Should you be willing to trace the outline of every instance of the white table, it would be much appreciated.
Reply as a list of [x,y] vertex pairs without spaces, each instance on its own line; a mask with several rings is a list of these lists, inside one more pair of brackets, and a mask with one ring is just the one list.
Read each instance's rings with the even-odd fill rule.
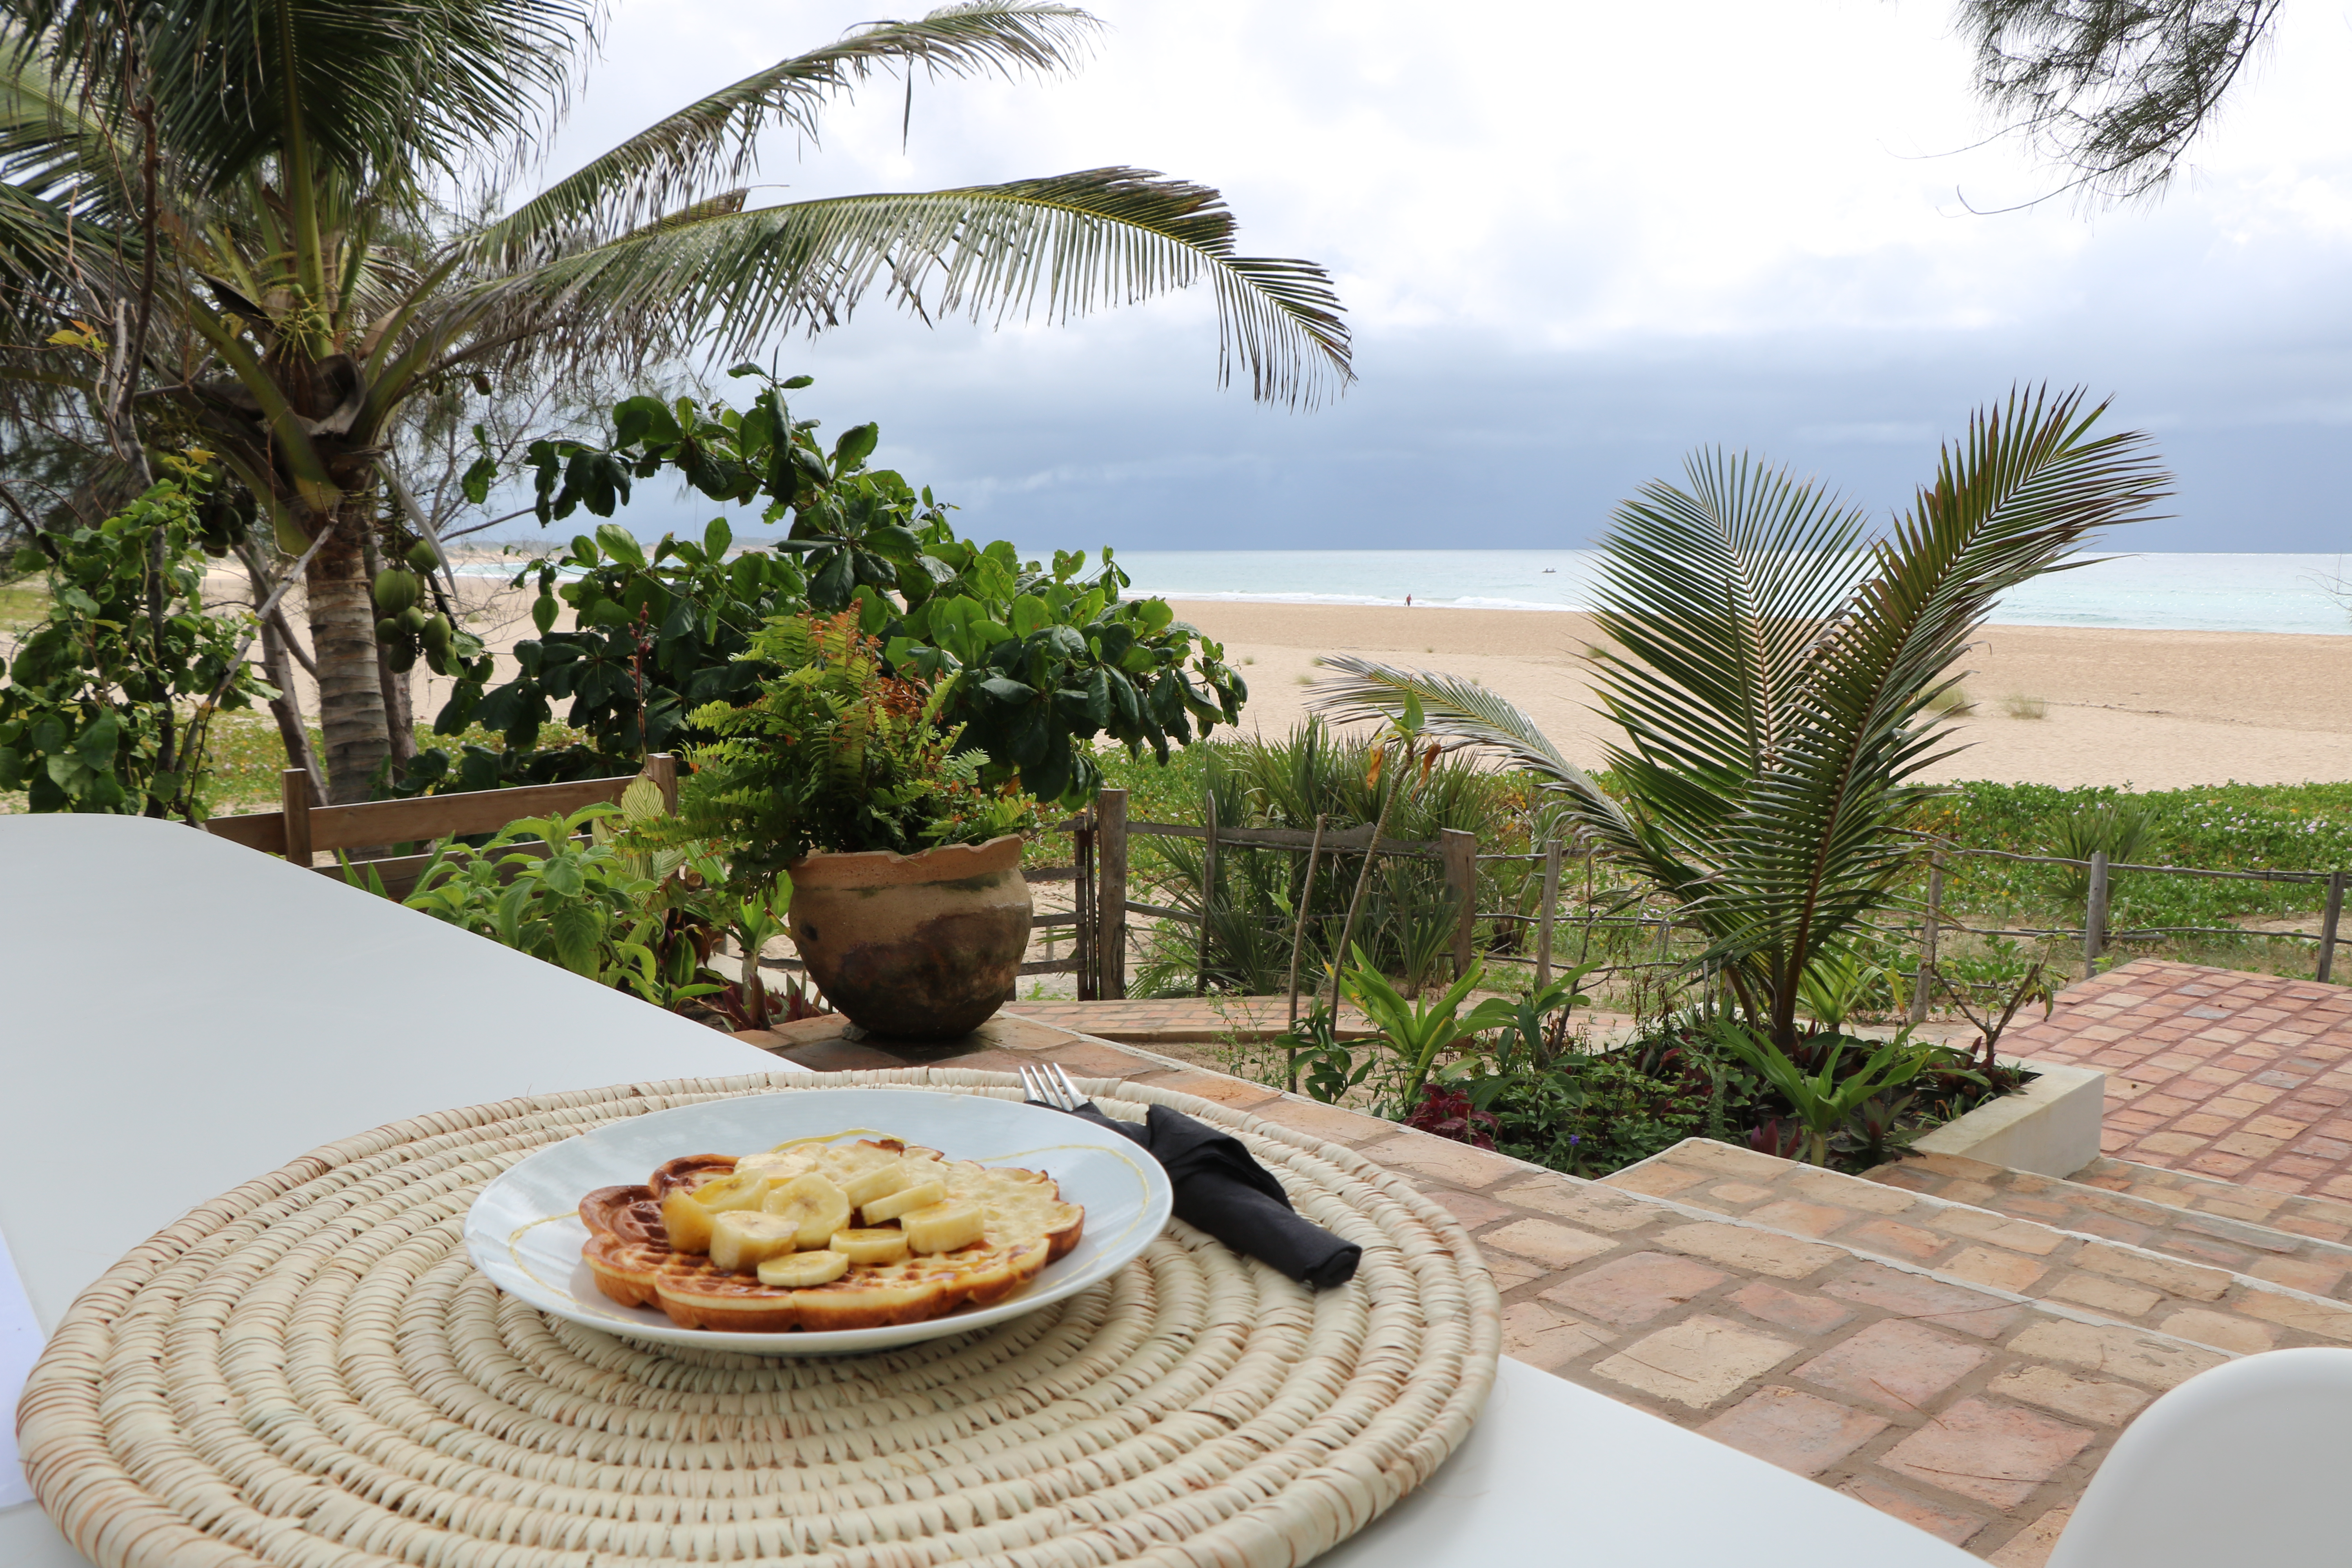
[[[427,1110],[575,1087],[778,1069],[790,1064],[550,966],[270,858],[170,824],[114,817],[1,817],[0,834],[0,1224],[44,1332],[116,1258],[194,1205],[323,1142]],[[1550,1375],[1506,1360],[1496,1392],[1472,1436],[1432,1481],[1374,1527],[1322,1560],[1343,1568],[1559,1563],[1812,1568],[1823,1561],[1869,1561],[1879,1568],[1960,1568],[1975,1559],[1848,1498]],[[87,1568],[35,1506],[0,1511],[0,1562],[11,1568]],[[139,1182],[90,1182],[93,1158],[135,1152]],[[74,1218],[48,1199],[60,1173],[75,1182]]]

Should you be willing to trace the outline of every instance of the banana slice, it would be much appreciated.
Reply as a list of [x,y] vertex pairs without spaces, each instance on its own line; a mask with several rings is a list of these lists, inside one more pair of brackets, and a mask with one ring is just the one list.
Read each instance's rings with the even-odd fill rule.
[[985,1225],[983,1213],[978,1205],[968,1201],[943,1201],[910,1211],[898,1217],[909,1249],[918,1254],[934,1254],[954,1250],[983,1238]]
[[932,1179],[904,1187],[859,1206],[864,1226],[873,1226],[900,1216],[912,1210],[944,1201],[948,1195],[946,1187],[940,1180]]
[[880,1265],[901,1262],[908,1254],[908,1237],[901,1229],[887,1228],[846,1229],[836,1232],[826,1244],[830,1250],[858,1265]]
[[738,1209],[719,1214],[714,1222],[709,1256],[713,1267],[736,1274],[751,1274],[769,1260],[795,1252],[798,1226],[792,1218]]
[[767,1215],[789,1221],[795,1227],[795,1247],[804,1250],[824,1247],[832,1235],[848,1223],[852,1206],[840,1187],[825,1176],[812,1172],[781,1184],[766,1194],[761,1206]]
[[852,1260],[838,1251],[818,1249],[774,1257],[760,1265],[756,1273],[761,1286],[786,1289],[805,1289],[839,1279],[847,1272]]
[[662,1201],[661,1214],[669,1246],[677,1252],[693,1255],[708,1254],[711,1245],[714,1216],[710,1210],[697,1202],[691,1191],[684,1187],[672,1190]]
[[917,1179],[902,1161],[893,1160],[887,1163],[859,1173],[843,1184],[843,1192],[852,1205],[860,1207],[914,1184]]
[[807,1149],[793,1148],[750,1154],[738,1158],[736,1174],[757,1173],[769,1180],[787,1180],[814,1169],[816,1159]]
[[728,1175],[690,1189],[695,1201],[712,1213],[759,1209],[772,1180],[766,1172],[755,1169]]

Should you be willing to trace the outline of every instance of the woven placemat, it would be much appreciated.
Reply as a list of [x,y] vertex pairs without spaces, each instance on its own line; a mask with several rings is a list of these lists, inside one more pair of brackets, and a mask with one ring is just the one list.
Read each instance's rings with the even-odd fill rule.
[[1342,1148],[1194,1098],[1103,1080],[1082,1085],[1111,1110],[1160,1102],[1234,1131],[1282,1178],[1302,1213],[1365,1247],[1355,1283],[1314,1294],[1180,1224],[1106,1284],[992,1329],[861,1357],[772,1358],[630,1342],[550,1318],[496,1290],[466,1259],[462,1220],[482,1184],[536,1148],[623,1117],[748,1092],[894,1083],[1019,1098],[1010,1075],[938,1068],[676,1081],[518,1100],[413,1119],[327,1146],[199,1208],[117,1264],[73,1306],[31,1375],[18,1415],[21,1446],[37,1497],[73,1544],[103,1568],[622,1568],[622,1564],[731,1562],[909,1568],[929,1563],[1269,1565],[1300,1563],[1364,1527],[1433,1471],[1466,1434],[1494,1380],[1500,1310],[1493,1284],[1462,1227],[1408,1184]]

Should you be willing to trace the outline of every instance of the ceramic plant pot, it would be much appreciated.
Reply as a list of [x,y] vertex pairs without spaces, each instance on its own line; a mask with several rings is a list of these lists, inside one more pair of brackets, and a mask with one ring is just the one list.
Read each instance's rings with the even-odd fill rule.
[[980,845],[944,847],[907,857],[889,852],[814,855],[792,865],[791,934],[813,978],[834,1006],[869,1034],[908,1040],[943,1040],[966,1036],[996,1011],[1016,980],[1030,934],[1032,903],[1019,868],[1023,840],[1009,835]]

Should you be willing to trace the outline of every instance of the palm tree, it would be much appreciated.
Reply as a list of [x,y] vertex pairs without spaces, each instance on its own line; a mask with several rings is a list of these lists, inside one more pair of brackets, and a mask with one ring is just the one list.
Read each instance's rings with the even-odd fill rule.
[[1937,475],[1883,538],[1867,538],[1864,515],[1782,472],[1717,451],[1687,463],[1687,489],[1654,482],[1619,508],[1602,547],[1594,618],[1613,646],[1591,649],[1602,709],[1626,736],[1604,755],[1622,799],[1570,763],[1520,710],[1480,686],[1451,677],[1335,657],[1311,701],[1336,718],[1394,718],[1418,703],[1425,732],[1489,748],[1536,775],[1599,851],[1682,906],[1744,1013],[1786,1050],[1796,1044],[1799,983],[1810,963],[1887,902],[1921,848],[1907,826],[1935,790],[1918,775],[1958,750],[1934,708],[1978,623],[2003,592],[2057,568],[2092,529],[2142,518],[2166,481],[2143,435],[2091,436],[2104,405],[2084,413],[2080,391],[2059,397],[2019,394],[1972,418],[1965,441],[1945,449]]
[[[1214,189],[1122,167],[933,193],[856,195],[753,207],[745,183],[763,132],[814,133],[825,103],[883,73],[1013,77],[1059,72],[1098,24],[1084,11],[1039,0],[978,0],[854,31],[835,45],[784,59],[677,111],[516,206],[475,221],[458,196],[542,151],[593,38],[588,0],[12,0],[0,55],[0,377],[16,381],[20,408],[64,395],[85,398],[120,460],[139,466],[146,447],[182,437],[215,452],[260,506],[289,553],[308,552],[307,584],[332,798],[362,798],[388,745],[362,540],[379,503],[402,500],[387,439],[409,399],[458,381],[643,366],[692,351],[733,358],[789,330],[837,324],[872,290],[925,314],[1068,316],[1208,279],[1222,312],[1221,375],[1243,366],[1258,398],[1308,404],[1350,379],[1349,336],[1323,268],[1237,254],[1233,218]],[[83,323],[61,347],[45,342],[70,320]]]

